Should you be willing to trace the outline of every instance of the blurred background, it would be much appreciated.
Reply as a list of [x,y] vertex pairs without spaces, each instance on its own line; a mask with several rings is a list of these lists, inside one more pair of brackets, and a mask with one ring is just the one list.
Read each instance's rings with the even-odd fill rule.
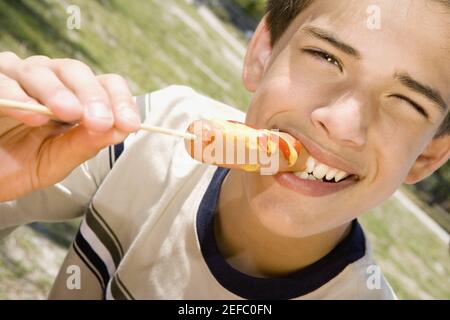
[[[248,40],[264,11],[266,0],[41,0],[0,0],[0,51],[12,51],[22,57],[38,54],[54,57],[68,57],[82,60],[99,73],[119,73],[127,79],[135,96],[159,89],[171,84],[185,84],[211,97],[243,110],[247,107],[250,97],[241,84],[242,62]],[[450,260],[449,256],[450,208],[450,162],[429,178],[415,186],[405,186],[384,204],[362,216],[360,220],[364,226],[372,243],[375,257],[398,296],[403,299],[450,299]],[[48,224],[37,223],[17,228],[9,237],[0,241],[0,299],[45,299],[80,222],[76,220],[62,223]]]

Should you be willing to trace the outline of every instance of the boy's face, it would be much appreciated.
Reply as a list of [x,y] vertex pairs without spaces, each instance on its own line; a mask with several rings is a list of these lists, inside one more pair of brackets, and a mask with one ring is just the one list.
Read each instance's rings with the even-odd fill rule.
[[[255,92],[247,116],[247,123],[260,128],[277,128],[295,135],[317,160],[325,164],[353,175],[338,183],[304,180],[290,173],[271,176],[243,173],[244,186],[249,204],[264,225],[275,232],[292,237],[305,236],[333,229],[349,221],[388,198],[404,182],[414,182],[429,174],[448,158],[449,138],[432,139],[447,112],[443,109],[450,99],[450,11],[432,1],[373,1],[316,1],[298,16],[274,47],[270,48],[268,32],[261,25],[250,45],[245,64],[244,81],[248,89]],[[378,8],[381,20],[376,18]]]

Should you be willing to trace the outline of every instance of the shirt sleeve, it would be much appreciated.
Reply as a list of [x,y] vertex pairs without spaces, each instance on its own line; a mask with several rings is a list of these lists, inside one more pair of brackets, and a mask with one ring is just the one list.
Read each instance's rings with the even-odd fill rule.
[[[133,142],[136,134],[131,134],[124,142],[116,145],[110,146],[102,150],[94,157],[73,170],[63,181],[47,188],[30,193],[16,200],[0,203],[0,238],[8,234],[10,230],[17,226],[37,221],[57,222],[72,219],[83,215],[91,200],[104,180],[112,170],[115,163],[121,155]],[[147,106],[146,102],[148,94],[135,97],[142,118],[145,119]]]

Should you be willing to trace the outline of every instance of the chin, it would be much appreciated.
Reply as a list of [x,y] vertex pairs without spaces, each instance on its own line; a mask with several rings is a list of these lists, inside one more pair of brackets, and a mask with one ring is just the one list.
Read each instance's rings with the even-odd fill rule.
[[[252,175],[246,180],[245,187],[247,199],[252,212],[254,212],[257,220],[265,229],[280,236],[298,238],[306,237],[328,231],[339,226],[344,222],[338,220],[339,214],[334,210],[321,211],[325,207],[315,199],[303,199],[298,195],[293,196],[279,189],[270,176],[258,176]],[[318,206],[319,204],[321,208],[314,208]]]
[[267,199],[261,199],[261,197],[252,200],[250,203],[251,210],[255,213],[257,221],[267,230],[279,236],[285,237],[300,238],[307,237],[322,232],[328,228],[325,226],[317,219],[320,215],[314,215],[316,218],[305,212],[301,212],[301,210],[290,207],[279,202]]

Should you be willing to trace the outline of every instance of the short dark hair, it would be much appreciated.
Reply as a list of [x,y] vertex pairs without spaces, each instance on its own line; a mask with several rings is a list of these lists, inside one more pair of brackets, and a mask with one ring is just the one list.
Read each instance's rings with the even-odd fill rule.
[[[271,38],[271,45],[274,46],[295,18],[315,0],[268,0],[266,9],[267,17],[267,23]],[[435,138],[450,134],[450,112],[448,112],[443,122],[436,133]],[[450,7],[450,0],[434,0],[448,7]]]
[[314,0],[268,0],[266,9],[268,29],[269,29],[271,36],[271,41],[272,47],[278,41],[294,19],[296,18],[298,14],[311,4]]

